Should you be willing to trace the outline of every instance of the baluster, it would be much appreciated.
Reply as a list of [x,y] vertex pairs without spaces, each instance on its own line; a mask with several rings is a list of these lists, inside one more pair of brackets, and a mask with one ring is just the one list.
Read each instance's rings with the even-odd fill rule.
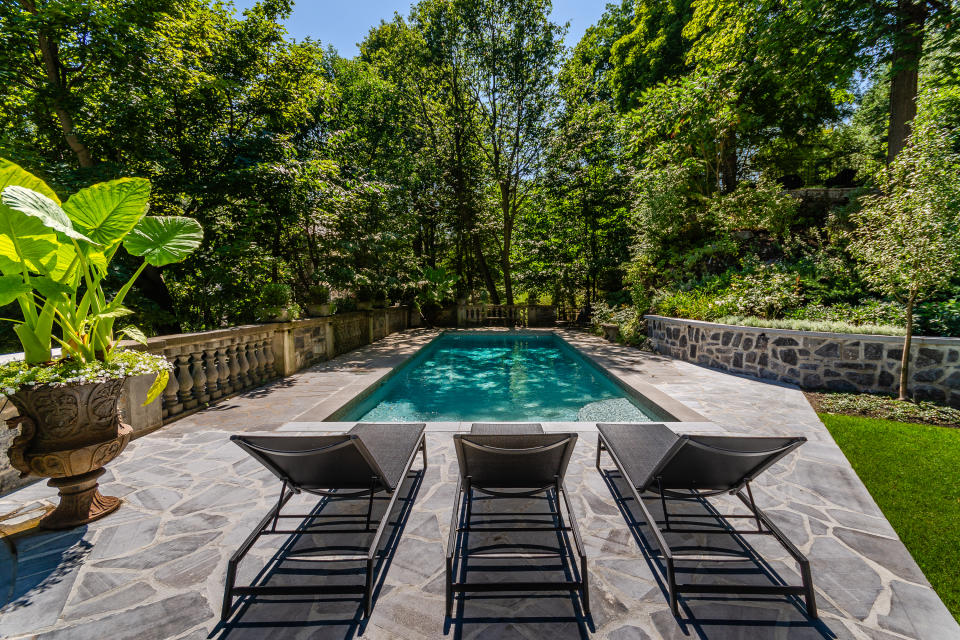
[[261,360],[260,345],[260,336],[254,336],[249,343],[248,353],[248,357],[250,364],[250,377],[255,385],[259,385],[263,379],[262,374],[263,364]]
[[265,379],[273,379],[275,376],[275,358],[273,350],[273,345],[272,334],[267,334],[264,340],[265,372]]
[[241,390],[243,385],[240,376],[240,368],[237,351],[239,346],[234,342],[231,342],[227,349],[229,368],[229,378],[231,393],[237,392]]
[[238,366],[237,385],[237,390],[245,389],[251,386],[251,381],[249,377],[249,373],[250,365],[246,355],[247,345],[244,341],[236,345],[237,362]]
[[210,400],[215,400],[221,397],[222,393],[219,387],[218,382],[220,374],[217,363],[217,348],[215,344],[213,345],[208,345],[203,351],[207,388]]
[[193,379],[190,373],[190,353],[182,353],[177,355],[177,360],[179,388],[179,399],[183,406],[184,410],[192,409],[197,405],[197,401],[193,396]]
[[225,341],[218,342],[216,353],[217,357],[216,362],[219,374],[218,381],[218,388],[221,398],[231,394],[233,390],[230,377],[230,358],[228,352],[228,346]]
[[[167,384],[162,394],[162,418],[165,420],[180,413],[184,408],[178,399],[179,382],[177,376],[178,369],[175,365],[170,372]],[[167,358],[171,365],[175,364],[176,357],[168,355]]]
[[197,346],[191,355],[192,364],[191,373],[193,380],[193,397],[197,400],[198,404],[205,404],[211,399],[207,387],[207,377],[205,371],[205,366],[203,360],[204,348]]

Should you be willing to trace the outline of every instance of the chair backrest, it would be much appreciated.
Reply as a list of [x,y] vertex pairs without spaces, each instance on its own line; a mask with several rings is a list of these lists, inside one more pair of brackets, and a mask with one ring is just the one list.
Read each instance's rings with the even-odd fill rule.
[[359,437],[354,434],[316,436],[259,436],[235,435],[230,438],[282,480],[286,481],[291,487],[308,490],[329,489],[370,489],[374,477],[378,478],[379,486],[388,486],[384,474]]
[[738,489],[755,478],[770,466],[806,441],[804,437],[760,437],[693,435],[680,435],[676,443],[654,468],[643,484],[644,489],[657,487],[659,481],[666,490],[708,490],[713,491]]
[[554,433],[546,434],[456,434],[454,440],[461,477],[465,480],[469,477],[472,485],[497,489],[522,489],[545,488],[554,484],[557,479],[563,479],[577,439],[577,433]]

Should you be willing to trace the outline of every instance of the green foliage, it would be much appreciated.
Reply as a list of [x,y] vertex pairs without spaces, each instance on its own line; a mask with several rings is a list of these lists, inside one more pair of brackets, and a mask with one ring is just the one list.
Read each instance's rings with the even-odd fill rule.
[[960,561],[960,530],[954,525],[960,518],[960,480],[956,471],[960,462],[960,429],[914,425],[884,420],[825,414],[820,415],[831,434],[937,593],[954,616],[960,621],[960,583],[956,569]]
[[[960,169],[960,157],[953,151],[949,135],[936,121],[930,121],[936,111],[931,110],[925,118],[918,119],[910,142],[889,167],[878,176],[881,194],[864,196],[862,209],[853,215],[855,226],[849,248],[862,264],[862,277],[879,291],[912,303],[920,296],[941,290],[949,284],[960,263],[960,182],[956,178]],[[936,92],[931,92],[926,99],[936,101]]]
[[780,185],[762,176],[755,184],[741,183],[735,191],[717,196],[710,201],[710,215],[715,218],[720,226],[732,232],[745,230],[764,231],[783,244],[789,235],[796,218],[799,203],[797,199],[785,193]]
[[131,376],[155,374],[156,380],[149,390],[144,405],[148,404],[157,398],[166,386],[172,367],[164,356],[138,351],[124,349],[114,351],[107,359],[85,362],[71,358],[60,359],[55,362],[33,365],[23,361],[16,361],[0,364],[0,393],[10,395],[23,388],[43,385],[56,386],[102,382]]
[[263,287],[256,312],[259,319],[266,320],[288,316],[296,317],[296,308],[293,304],[293,292],[289,285],[281,283],[269,283]]
[[[10,161],[0,160],[0,202],[0,288],[0,305],[17,300],[24,317],[14,328],[23,345],[26,366],[50,362],[52,341],[59,343],[64,357],[83,367],[98,360],[110,361],[115,352],[114,320],[132,313],[123,305],[126,295],[147,264],[167,264],[180,261],[199,246],[203,233],[197,221],[188,218],[146,217],[150,183],[142,179],[122,179],[89,187],[71,196],[62,208],[52,189]],[[145,261],[109,301],[102,286],[112,259],[122,245],[132,255],[145,256]],[[130,339],[146,342],[142,331],[129,325],[118,332]]]
[[450,300],[454,293],[454,286],[458,279],[457,275],[447,271],[445,267],[432,268],[427,266],[423,270],[422,280],[420,281],[416,299],[420,305],[427,303],[436,304],[442,304]]
[[901,336],[905,333],[902,327],[874,324],[870,323],[854,324],[842,321],[831,320],[783,319],[771,319],[748,316],[729,315],[718,318],[717,322],[724,324],[780,329],[817,332]]
[[937,404],[929,401],[901,402],[889,395],[864,393],[844,393],[823,392],[806,394],[818,412],[851,416],[855,416],[910,423],[936,425],[948,427],[957,427],[960,423],[960,409]]

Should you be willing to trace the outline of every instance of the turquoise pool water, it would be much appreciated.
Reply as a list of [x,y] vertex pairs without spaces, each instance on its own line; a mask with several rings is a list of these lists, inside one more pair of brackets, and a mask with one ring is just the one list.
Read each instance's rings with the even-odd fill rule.
[[347,421],[382,422],[432,421],[649,421],[657,419],[655,410],[643,408],[615,382],[555,335],[533,335],[447,334],[438,338],[400,369],[372,394],[337,419]]

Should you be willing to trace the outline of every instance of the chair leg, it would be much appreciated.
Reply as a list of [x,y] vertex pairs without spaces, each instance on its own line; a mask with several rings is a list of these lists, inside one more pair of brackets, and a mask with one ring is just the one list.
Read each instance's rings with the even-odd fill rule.
[[581,580],[582,584],[581,591],[581,595],[585,617],[591,614],[590,608],[589,587],[587,565],[586,558],[583,558],[581,562]]
[[666,562],[667,569],[669,600],[670,608],[674,616],[679,618],[679,612],[677,588],[674,564],[672,559],[668,559]]
[[446,572],[445,607],[447,617],[452,617],[453,607],[453,580],[452,559],[448,557],[446,560]]
[[598,435],[597,448],[596,457],[596,461],[595,465],[597,470],[601,470],[601,465],[600,467],[601,459],[601,454],[604,449],[603,441],[602,436]]
[[[376,494],[377,477],[372,478],[368,502],[368,507],[366,515],[365,527],[368,532],[370,528],[375,492]],[[390,515],[385,513],[384,517],[388,517]]]
[[800,565],[802,580],[805,591],[805,600],[808,616],[814,619],[819,619],[815,593],[813,585],[811,572],[809,562],[804,560]]
[[232,592],[236,577],[237,563],[233,560],[229,560],[227,568],[227,572],[221,614],[221,621],[225,622],[229,617],[232,606]]
[[374,566],[374,561],[372,558],[367,560],[364,599],[364,617],[368,619],[370,618],[372,611],[373,572]]

